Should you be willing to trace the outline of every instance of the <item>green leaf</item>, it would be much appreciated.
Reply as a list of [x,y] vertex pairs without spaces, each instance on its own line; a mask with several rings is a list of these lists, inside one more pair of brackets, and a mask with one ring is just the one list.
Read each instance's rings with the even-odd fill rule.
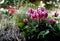
[[6,12],[3,13],[7,15],[10,13],[6,11]]
[[54,25],[53,28],[54,28],[54,32],[53,33],[58,36],[60,36],[60,30],[58,25]]
[[54,25],[53,27],[55,31],[59,31],[59,29],[57,25]]
[[21,33],[26,37],[28,35],[24,32]]
[[1,30],[0,31],[0,36],[3,34]]
[[49,32],[49,30],[46,30],[45,33],[46,36]]
[[32,31],[36,31],[36,28],[33,28],[31,31],[34,32]]
[[30,33],[33,34],[33,32],[36,32],[36,28],[34,26],[32,29],[31,27]]
[[4,29],[5,31],[8,27],[6,24],[4,27]]
[[17,26],[22,27],[24,26],[24,23],[22,22],[20,22],[16,24]]
[[32,24],[31,22],[31,27],[38,27],[38,24],[34,22]]
[[41,31],[38,35],[38,39],[41,35],[44,39],[44,36],[48,34],[49,32],[49,30],[45,30],[47,31]]

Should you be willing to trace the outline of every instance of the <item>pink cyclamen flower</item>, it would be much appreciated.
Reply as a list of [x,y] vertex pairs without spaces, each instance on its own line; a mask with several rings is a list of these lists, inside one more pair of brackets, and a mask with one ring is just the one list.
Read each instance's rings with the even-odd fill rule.
[[28,23],[28,19],[26,17],[23,21],[24,23]]
[[42,12],[39,14],[39,18],[44,18],[44,12]]
[[38,14],[41,14],[42,12],[39,8],[37,11]]
[[16,9],[11,8],[10,10],[9,8],[9,12],[12,16],[14,14],[15,10]]
[[53,24],[56,23],[56,20],[52,19],[50,19],[49,22]]
[[44,15],[44,18],[47,18],[48,16],[48,12],[46,11]]
[[56,12],[55,11],[54,17],[58,17],[59,14]]
[[41,7],[41,11],[44,11],[46,9],[43,7]]
[[34,9],[30,8],[29,9],[29,13],[33,14],[34,13]]
[[37,18],[36,14],[32,14],[34,15],[31,15],[31,19],[34,20]]
[[37,14],[39,18],[43,18],[44,14],[41,10],[37,10],[37,13],[39,14]]

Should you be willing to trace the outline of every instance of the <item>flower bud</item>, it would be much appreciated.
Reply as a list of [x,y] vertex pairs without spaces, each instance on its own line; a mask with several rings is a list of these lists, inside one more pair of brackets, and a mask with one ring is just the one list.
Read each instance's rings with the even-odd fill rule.
[[56,23],[56,20],[52,19],[50,19],[49,22],[53,24]]
[[55,11],[54,17],[58,17],[59,14],[56,12]]
[[12,16],[13,13],[14,15],[15,9],[11,8],[10,10],[9,8],[9,12]]
[[28,19],[26,17],[23,21],[24,23],[28,23]]

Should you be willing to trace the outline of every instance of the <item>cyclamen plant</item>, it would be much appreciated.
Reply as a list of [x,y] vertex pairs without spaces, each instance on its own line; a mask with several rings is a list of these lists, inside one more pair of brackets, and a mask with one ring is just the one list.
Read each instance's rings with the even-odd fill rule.
[[[58,33],[56,33],[57,30],[56,29],[58,29],[58,32],[59,32],[60,30],[59,30],[59,27],[58,24],[56,24],[56,22],[57,20],[54,19],[54,18],[49,18],[49,12],[44,7],[41,7],[40,9],[34,10],[33,8],[29,8],[29,13],[28,13],[28,16],[29,18],[26,18],[23,21],[27,25],[24,25],[24,27],[23,28],[21,28],[22,33],[25,37],[27,41],[30,41],[33,40],[33,41],[38,41],[38,40],[45,41],[45,39],[50,40],[51,37],[53,37],[52,40],[54,39],[54,36],[56,36],[56,34],[58,34]],[[55,14],[53,15],[54,17],[58,17],[59,14],[56,11]],[[49,38],[47,38],[48,36]],[[54,36],[51,35],[54,35]],[[50,35],[50,34],[52,34]],[[47,35],[49,35],[47,36]],[[56,33],[56,34],[55,34]]]

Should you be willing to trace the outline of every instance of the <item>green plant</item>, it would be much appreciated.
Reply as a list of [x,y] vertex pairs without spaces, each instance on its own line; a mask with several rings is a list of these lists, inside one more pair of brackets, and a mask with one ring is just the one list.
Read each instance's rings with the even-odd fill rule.
[[[58,40],[58,39],[56,39],[56,38],[59,38],[60,36],[59,34],[60,34],[60,29],[59,29],[60,27],[59,27],[60,26],[59,23],[56,23],[56,21],[57,21],[54,16],[59,16],[57,15],[57,12],[55,13],[56,15],[53,16],[53,15],[51,17],[48,17],[48,13],[46,13],[46,16],[44,16],[44,15],[42,16],[43,13],[40,13],[41,14],[39,18],[39,15],[38,15],[38,18],[36,17],[37,15],[34,14],[37,14],[37,13],[32,13],[35,12],[34,10],[30,8],[29,10],[31,10],[31,11],[29,11],[29,15],[31,17],[27,18],[28,19],[28,23],[24,25],[22,28],[20,28],[21,29],[21,33],[24,35],[27,41],[30,41],[32,40],[35,41],[35,40],[38,41],[38,40],[41,40],[41,41],[49,41],[51,39],[51,37],[54,37],[52,38],[54,40],[54,39]],[[39,10],[42,10],[42,12],[46,12],[44,11],[44,8],[38,9],[39,12],[41,12],[41,11],[39,11]],[[43,17],[45,17],[44,19]],[[32,14],[30,15],[30,14]],[[51,19],[51,18],[53,18]],[[29,21],[29,20],[31,20]],[[50,37],[48,38],[48,37]],[[39,13],[38,13],[39,14]],[[33,16],[34,15],[34,16]],[[41,16],[42,16],[42,17]],[[55,19],[55,20],[54,19]],[[59,20],[59,19],[58,19]],[[55,38],[54,38],[55,37]]]

